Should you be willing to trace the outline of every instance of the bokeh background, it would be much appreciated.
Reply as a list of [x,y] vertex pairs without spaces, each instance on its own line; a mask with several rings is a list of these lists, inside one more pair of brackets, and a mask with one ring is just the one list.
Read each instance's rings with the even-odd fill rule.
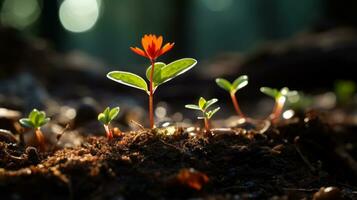
[[126,66],[130,63],[143,63],[128,51],[128,47],[139,43],[139,38],[146,33],[163,34],[168,41],[173,41],[177,43],[174,54],[178,57],[187,55],[201,59],[207,59],[222,52],[247,52],[253,50],[264,42],[289,38],[297,33],[309,31],[320,31],[343,25],[356,25],[357,18],[355,12],[356,4],[353,0],[349,0],[341,2],[336,0],[307,0],[295,1],[273,0],[266,1],[252,0],[175,0],[171,1],[159,0],[152,1],[132,0],[57,0],[53,1],[35,0],[1,0],[1,25],[12,26],[26,36],[46,38],[58,51],[64,52],[75,50],[80,50],[105,61],[110,65],[117,66]]
[[[143,75],[148,62],[130,51],[129,46],[138,46],[143,35],[149,33],[163,35],[165,41],[176,43],[174,49],[159,59],[165,63],[183,57],[194,57],[200,62],[193,71],[173,80],[158,90],[156,96],[156,102],[166,116],[182,110],[184,105],[197,100],[199,96],[220,98],[221,106],[227,108],[219,115],[224,116],[233,114],[226,93],[216,86],[213,78],[222,77],[232,80],[242,74],[250,75],[250,85],[238,94],[238,99],[248,114],[255,116],[265,116],[271,109],[272,101],[259,101],[265,96],[259,92],[259,87],[264,86],[281,87],[285,86],[313,94],[333,90],[337,79],[357,81],[355,70],[357,62],[357,2],[353,0],[303,0],[297,1],[275,0],[157,0],[151,1],[130,0],[0,0],[0,106],[18,110],[26,113],[34,107],[46,109],[53,115],[57,112],[68,112],[71,118],[96,118],[96,113],[107,105],[120,105],[130,111],[132,106],[140,110],[133,116],[145,116],[147,97],[141,92],[115,83],[105,78],[105,74],[111,70],[126,70]],[[81,107],[84,116],[79,115]],[[333,100],[327,98],[327,104]]]

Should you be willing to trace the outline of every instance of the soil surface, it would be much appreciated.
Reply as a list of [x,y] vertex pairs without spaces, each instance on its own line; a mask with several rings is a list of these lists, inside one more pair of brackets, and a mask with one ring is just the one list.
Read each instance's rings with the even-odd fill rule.
[[283,122],[270,128],[263,134],[259,134],[239,128],[233,129],[217,129],[212,131],[212,136],[204,136],[196,131],[190,132],[189,129],[172,128],[149,130],[145,129],[126,133],[109,141],[104,137],[88,137],[80,147],[60,149],[42,153],[33,147],[25,147],[5,138],[0,139],[0,199],[194,199],[317,199],[357,199],[356,158],[356,149],[350,147],[357,144],[357,136],[352,127],[329,125],[312,112],[303,118]]

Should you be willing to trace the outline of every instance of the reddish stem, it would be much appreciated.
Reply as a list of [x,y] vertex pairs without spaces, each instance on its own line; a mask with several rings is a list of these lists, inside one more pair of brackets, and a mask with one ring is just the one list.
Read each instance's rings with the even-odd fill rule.
[[41,130],[39,129],[41,128],[37,128],[35,131],[35,135],[37,140],[39,144],[40,150],[43,151],[45,150],[45,139]]
[[151,66],[152,64],[150,76],[149,91],[149,116],[150,124],[150,128],[154,128],[154,120],[153,103],[153,78],[154,72],[155,60],[151,60]]
[[284,107],[285,101],[286,100],[285,97],[281,97],[283,98],[276,100],[276,102],[272,113],[272,117],[271,118],[273,123],[274,123],[278,122]]
[[109,140],[113,138],[113,134],[111,129],[110,129],[109,125],[104,125],[105,131],[106,131],[107,137]]
[[237,101],[236,97],[234,93],[230,93],[231,98],[235,109],[236,113],[243,118],[245,118],[245,116],[241,110]]
[[204,121],[205,129],[207,133],[210,132],[210,126],[209,121],[205,116]]

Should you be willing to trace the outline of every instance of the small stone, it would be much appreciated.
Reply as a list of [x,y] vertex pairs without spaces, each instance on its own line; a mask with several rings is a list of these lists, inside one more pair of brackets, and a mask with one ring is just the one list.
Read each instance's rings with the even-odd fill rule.
[[341,200],[342,198],[342,194],[340,189],[336,187],[321,187],[320,190],[313,195],[313,200]]

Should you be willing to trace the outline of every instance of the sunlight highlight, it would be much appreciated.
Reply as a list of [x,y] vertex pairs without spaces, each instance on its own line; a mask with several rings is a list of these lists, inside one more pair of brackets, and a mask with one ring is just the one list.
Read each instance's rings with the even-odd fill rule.
[[88,31],[94,27],[99,17],[100,11],[100,7],[102,2],[99,0],[65,0],[61,5],[59,11],[59,16],[61,23],[66,30],[77,33],[84,32]]
[[41,8],[40,4],[38,0],[5,0],[3,3],[1,10],[1,20],[2,24],[10,26],[21,30],[26,28],[35,23],[36,21],[39,17],[41,13]]

